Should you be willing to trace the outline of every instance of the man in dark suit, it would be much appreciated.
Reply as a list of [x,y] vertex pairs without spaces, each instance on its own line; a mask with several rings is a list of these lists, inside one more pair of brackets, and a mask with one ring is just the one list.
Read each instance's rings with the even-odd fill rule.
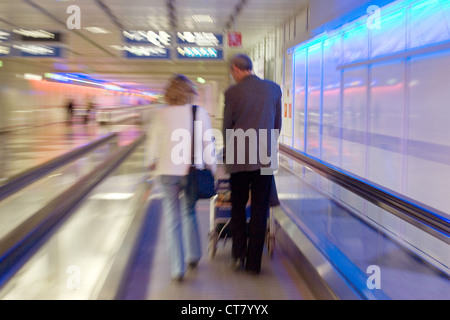
[[[281,87],[270,81],[263,80],[254,75],[252,61],[248,56],[240,54],[233,57],[231,64],[231,74],[237,84],[229,88],[225,93],[225,102],[223,131],[225,139],[225,162],[227,171],[230,175],[232,209],[231,210],[231,229],[233,241],[232,252],[235,269],[245,269],[252,273],[259,274],[261,269],[261,263],[265,237],[270,195],[274,177],[272,169],[276,169],[277,149],[276,145],[281,127]],[[251,195],[251,214],[248,233],[247,235],[246,208],[249,198],[249,190]]]

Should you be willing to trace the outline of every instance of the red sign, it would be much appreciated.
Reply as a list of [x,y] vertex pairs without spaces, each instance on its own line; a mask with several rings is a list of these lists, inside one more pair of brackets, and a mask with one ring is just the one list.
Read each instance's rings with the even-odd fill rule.
[[228,32],[228,43],[229,47],[242,47],[242,36],[240,32],[237,32],[232,31]]

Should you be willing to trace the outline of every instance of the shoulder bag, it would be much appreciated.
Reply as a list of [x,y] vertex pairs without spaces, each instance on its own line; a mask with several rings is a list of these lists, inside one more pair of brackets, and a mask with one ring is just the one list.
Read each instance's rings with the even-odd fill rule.
[[194,159],[195,151],[195,136],[194,138],[195,129],[196,113],[198,107],[194,105],[192,108],[193,116],[191,157],[191,164],[188,175],[187,180],[187,184],[185,190],[186,193],[196,200],[201,199],[208,199],[212,197],[216,194],[215,187],[214,178],[211,171],[206,168],[201,170],[196,167]]

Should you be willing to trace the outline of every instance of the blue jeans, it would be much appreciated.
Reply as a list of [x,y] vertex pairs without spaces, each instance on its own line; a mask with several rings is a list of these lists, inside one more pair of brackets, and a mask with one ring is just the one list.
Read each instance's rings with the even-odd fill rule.
[[164,175],[159,177],[159,181],[163,192],[163,205],[170,262],[170,272],[172,278],[185,275],[186,267],[186,263],[197,263],[201,257],[201,247],[195,207],[197,200],[186,197],[183,188],[186,177]]

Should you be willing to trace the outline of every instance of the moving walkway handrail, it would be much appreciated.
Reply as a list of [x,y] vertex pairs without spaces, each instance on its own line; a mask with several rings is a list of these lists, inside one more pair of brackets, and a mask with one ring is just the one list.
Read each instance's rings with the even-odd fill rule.
[[450,244],[450,220],[446,219],[444,213],[408,198],[393,191],[384,188],[354,175],[308,155],[291,147],[280,144],[280,152],[304,164],[322,176],[345,188],[387,211],[405,220],[445,242]]
[[133,143],[118,150],[92,171],[81,179],[74,185],[49,203],[20,225],[0,240],[0,288],[13,277],[13,276],[56,231],[70,216],[87,195],[126,160],[132,154],[135,149],[145,141],[145,133],[142,133]]
[[110,133],[94,141],[76,148],[73,150],[58,157],[23,172],[8,179],[4,184],[0,185],[0,201],[6,198],[35,181],[41,178],[57,168],[69,163],[87,153],[93,150],[117,137],[118,133]]

